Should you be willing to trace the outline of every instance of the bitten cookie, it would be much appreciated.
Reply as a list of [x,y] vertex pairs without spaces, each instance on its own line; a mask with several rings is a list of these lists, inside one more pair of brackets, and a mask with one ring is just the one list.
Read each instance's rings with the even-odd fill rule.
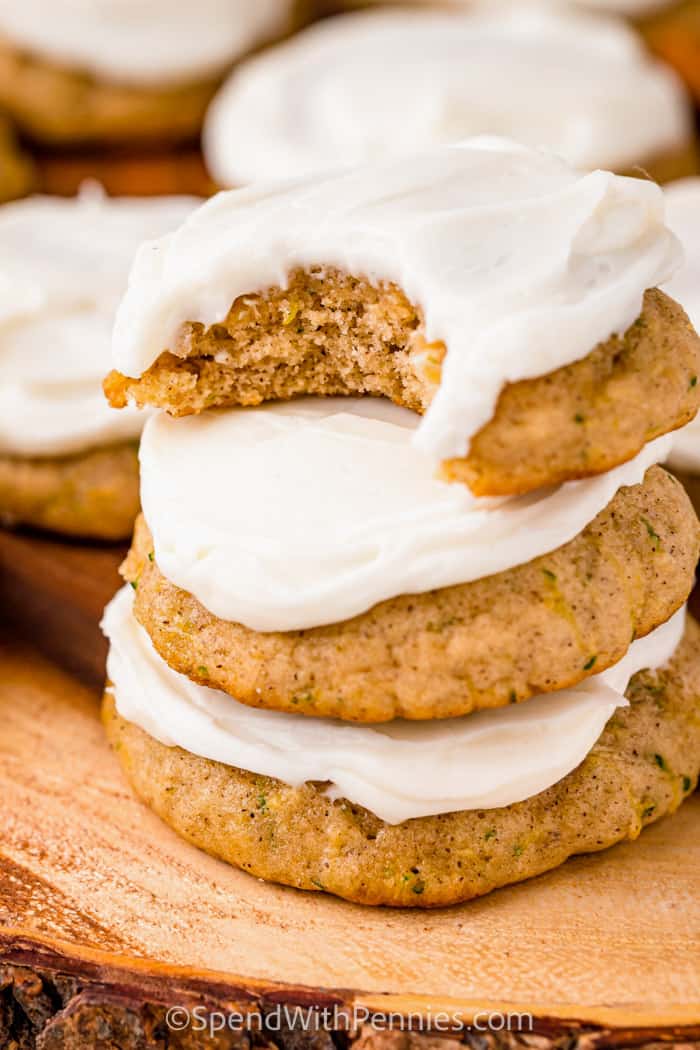
[[[221,405],[251,405],[308,394],[327,396],[359,394],[382,395],[423,415],[438,391],[446,349],[443,342],[427,342],[424,316],[395,285],[375,286],[333,271],[292,273],[287,288],[238,297],[224,319],[210,326],[186,322],[173,349],[163,352],[141,377],[133,379],[113,371],[105,381],[105,393],[114,407],[153,405],[179,416]],[[679,305],[657,289],[645,293],[643,312],[622,336],[614,336],[581,359],[540,377],[508,384],[501,392],[492,418],[472,437],[468,456],[442,461],[446,478],[466,483],[476,495],[508,495],[604,472],[633,457],[647,441],[690,422],[700,403],[700,340]]]
[[73,455],[40,458],[0,456],[0,523],[11,526],[23,524],[67,535],[105,540],[123,540],[131,534],[140,504],[137,441],[84,451]]
[[679,246],[663,223],[663,199],[658,186],[601,172],[581,176],[546,154],[498,141],[479,139],[421,154],[409,165],[393,162],[307,180],[218,195],[198,216],[159,246],[160,265],[154,268],[152,250],[140,252],[115,326],[115,370],[104,385],[112,405],[153,404],[178,416],[218,405],[250,404],[307,394],[381,394],[424,415],[415,440],[453,479],[466,482],[477,496],[514,494],[606,471],[634,456],[646,441],[689,422],[700,404],[700,341],[680,308],[652,287],[669,277],[680,260]]

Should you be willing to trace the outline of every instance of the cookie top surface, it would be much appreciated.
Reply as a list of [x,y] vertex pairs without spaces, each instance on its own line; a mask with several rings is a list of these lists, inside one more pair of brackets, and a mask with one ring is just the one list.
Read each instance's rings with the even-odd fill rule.
[[573,12],[549,11],[529,5],[506,11],[467,13],[432,10],[364,12],[319,23],[277,47],[247,61],[234,72],[210,107],[204,131],[205,154],[210,171],[221,186],[234,186],[283,173],[292,176],[414,153],[422,148],[485,133],[512,137],[526,145],[548,148],[583,170],[598,167],[627,170],[682,148],[693,138],[692,115],[681,84],[673,72],[650,56],[632,29],[617,21]]
[[239,704],[225,693],[195,684],[166,665],[132,615],[133,593],[128,586],[121,590],[106,610],[103,627],[112,645],[107,665],[119,713],[167,745],[178,745],[193,753],[297,786],[307,782],[329,782],[329,797],[342,797],[365,807],[388,823],[453,811],[507,806],[539,793],[574,769],[592,748],[615,709],[622,704],[629,679],[642,668],[656,668],[669,660],[683,635],[684,609],[646,638],[635,642],[619,664],[571,689],[531,699],[527,703],[435,723],[397,721],[377,726],[352,726],[336,721],[258,710]]
[[96,188],[88,186],[78,198],[66,199],[37,196],[0,208],[0,250],[3,262],[0,284],[0,453],[31,456],[62,455],[138,435],[143,415],[131,409],[122,414],[113,412],[104,400],[100,383],[110,359],[111,329],[116,308],[125,287],[131,259],[142,239],[161,235],[181,222],[198,202],[193,198],[108,199]]
[[664,224],[662,191],[652,183],[599,171],[582,176],[551,155],[499,139],[478,138],[456,146],[435,148],[405,161],[391,161],[312,178],[272,183],[217,195],[172,234],[139,250],[116,321],[114,365],[124,375],[141,376],[166,348],[174,348],[187,320],[209,325],[223,320],[235,298],[282,284],[295,268],[334,266],[377,282],[394,281],[423,312],[427,341],[441,340],[447,349],[440,385],[415,435],[416,445],[437,459],[465,455],[472,435],[491,418],[504,384],[543,375],[583,357],[614,332],[623,333],[640,314],[645,290],[670,277],[679,260],[679,244]]
[[[693,325],[697,328],[700,324],[700,178],[688,178],[669,185],[665,192],[667,221],[669,226],[679,238],[683,246],[685,257],[683,265],[666,285],[665,290],[684,307]],[[696,417],[692,422],[674,435],[673,451],[670,461],[675,468],[697,474],[700,470],[700,422]]]
[[159,85],[214,76],[224,70],[237,58],[265,39],[283,30],[290,17],[292,0],[174,0],[28,0],[19,4],[14,0],[0,0],[0,34],[15,45],[47,60],[85,71],[98,77],[128,84]]
[[529,561],[572,540],[607,505],[621,486],[640,484],[649,465],[666,457],[672,439],[665,437],[648,444],[634,460],[597,477],[518,498],[477,500],[465,486],[437,480],[430,459],[411,446],[417,415],[381,399],[308,399],[260,407],[214,411],[175,420],[162,413],[148,420],[141,444],[142,506],[154,539],[155,558],[163,574],[221,619],[241,623],[257,631],[289,631],[340,622],[398,595],[421,593],[486,577]]

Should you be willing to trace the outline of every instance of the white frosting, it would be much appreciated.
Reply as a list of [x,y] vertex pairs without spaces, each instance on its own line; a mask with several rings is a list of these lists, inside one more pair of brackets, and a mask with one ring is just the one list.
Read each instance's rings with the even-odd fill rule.
[[524,144],[549,149],[579,168],[627,169],[685,145],[693,137],[691,109],[679,78],[667,67],[651,58],[634,32],[621,22],[578,13],[547,11],[523,4],[507,12],[473,14],[434,10],[368,12],[322,21],[281,45],[245,62],[235,71],[210,108],[204,131],[205,154],[210,171],[222,187],[282,175],[293,176],[416,152],[422,148],[484,133],[513,137]]
[[[666,209],[668,224],[680,239],[685,251],[685,264],[665,286],[665,290],[684,307],[693,325],[700,331],[700,178],[688,178],[672,184],[666,188]],[[700,473],[700,417],[696,416],[690,424],[675,433],[670,463],[675,469],[695,474]]]
[[631,676],[641,669],[659,667],[671,657],[683,633],[684,609],[646,638],[635,641],[620,664],[572,688],[534,698],[520,704],[443,721],[417,722],[397,721],[369,726],[248,708],[224,693],[197,685],[171,669],[156,653],[149,638],[132,615],[133,592],[125,586],[107,608],[102,626],[111,644],[107,667],[119,714],[168,746],[177,745],[194,754],[298,786],[308,781],[329,782],[328,794],[366,807],[388,823],[459,810],[507,806],[538,794],[574,770],[591,750],[616,708],[625,703],[623,694]]
[[162,234],[176,226],[198,202],[192,198],[107,199],[96,190],[88,190],[76,199],[37,197],[0,207],[0,453],[24,456],[63,455],[137,436],[143,424],[142,414],[131,408],[122,413],[109,409],[100,385],[110,366],[111,329],[117,305],[124,290],[133,253],[143,239]]
[[343,621],[388,598],[471,581],[522,564],[573,539],[608,503],[620,486],[640,483],[648,466],[668,456],[670,437],[651,442],[633,461],[597,477],[516,498],[477,500],[465,486],[436,480],[430,459],[411,446],[417,415],[379,399],[308,399],[256,408],[219,410],[175,420],[163,413],[148,420],[141,443],[141,499],[153,535],[156,561],[164,575],[220,618],[244,624],[256,631],[287,631]]
[[217,74],[264,39],[276,34],[285,28],[292,9],[292,0],[127,0],[0,0],[0,33],[13,44],[46,59],[108,79],[147,86],[188,80]]
[[599,172],[576,174],[556,158],[502,140],[478,139],[457,146],[436,148],[405,161],[371,165],[352,171],[222,193],[205,204],[175,233],[139,249],[114,329],[115,367],[136,377],[149,367],[165,347],[175,346],[179,327],[187,320],[209,324],[223,320],[236,297],[284,284],[293,268],[326,264],[379,281],[395,281],[424,312],[427,338],[447,345],[440,386],[415,435],[416,445],[436,459],[466,454],[471,436],[491,417],[504,383],[541,375],[583,357],[614,332],[623,332],[640,313],[644,290],[669,278],[680,258],[680,246],[664,224],[663,192],[651,182]]

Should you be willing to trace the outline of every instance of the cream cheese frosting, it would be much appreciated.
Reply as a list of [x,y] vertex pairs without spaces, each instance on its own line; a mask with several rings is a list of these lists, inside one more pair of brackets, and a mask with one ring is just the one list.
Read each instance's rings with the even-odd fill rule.
[[484,133],[514,137],[523,144],[551,149],[576,167],[624,170],[684,147],[693,136],[691,109],[677,75],[650,56],[633,30],[618,21],[575,12],[553,11],[523,3],[506,11],[457,13],[443,10],[382,10],[325,20],[239,66],[209,108],[203,139],[208,168],[221,186],[233,186],[282,173],[289,177],[416,152],[421,148]]
[[107,199],[97,187],[88,187],[75,199],[34,197],[0,208],[0,453],[21,456],[59,456],[139,436],[144,414],[128,408],[123,414],[110,409],[100,387],[110,364],[111,332],[116,307],[125,288],[131,260],[140,242],[171,230],[196,206],[195,198]]
[[447,346],[440,385],[414,436],[415,446],[437,459],[466,455],[471,437],[492,417],[501,388],[507,383],[542,375],[583,357],[614,332],[621,333],[640,315],[644,291],[670,278],[681,258],[678,242],[664,224],[664,197],[659,187],[647,181],[616,176],[606,172],[576,173],[554,156],[499,139],[479,138],[451,147],[437,147],[411,158],[298,180],[262,183],[247,189],[217,194],[174,233],[140,248],[114,326],[114,367],[131,377],[143,374],[166,347],[174,348],[183,322],[215,323],[224,319],[236,297],[283,285],[297,267],[333,266],[376,282],[394,281],[423,312],[427,339]]
[[633,642],[625,657],[614,667],[572,688],[534,698],[520,704],[448,720],[416,723],[399,720],[379,725],[366,726],[250,708],[219,691],[198,685],[171,669],[155,651],[149,637],[133,616],[133,593],[128,586],[121,590],[106,609],[102,627],[111,644],[107,667],[119,714],[165,745],[178,746],[193,754],[298,786],[309,781],[327,783],[327,794],[365,807],[390,824],[451,811],[508,806],[538,794],[576,768],[593,747],[616,708],[626,703],[623,694],[631,677],[641,669],[661,666],[671,657],[682,637],[685,609],[645,638]]
[[606,506],[621,486],[640,483],[648,466],[668,456],[671,438],[656,439],[630,462],[597,477],[514,498],[476,499],[465,486],[437,480],[430,458],[411,446],[418,416],[381,398],[309,398],[257,408],[223,409],[177,419],[159,413],[145,427],[140,450],[142,507],[153,536],[156,562],[168,580],[192,594],[215,615],[259,631],[287,631],[340,622],[366,610],[385,599],[471,581],[522,564],[573,539]]
[[102,78],[144,86],[159,85],[215,75],[226,69],[233,61],[264,40],[284,30],[289,21],[294,0],[128,0],[0,0],[0,34],[13,44],[48,60],[85,71]]
[[[700,178],[688,178],[672,184],[666,189],[666,208],[668,224],[680,239],[685,251],[685,263],[671,281],[666,284],[665,290],[683,306],[695,328],[700,331]],[[675,432],[670,464],[676,469],[696,474],[700,472],[700,418],[696,417],[689,425]]]

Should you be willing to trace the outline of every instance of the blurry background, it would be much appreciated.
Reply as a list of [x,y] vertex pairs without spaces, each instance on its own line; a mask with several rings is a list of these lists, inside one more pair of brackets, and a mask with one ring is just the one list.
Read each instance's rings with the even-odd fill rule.
[[[425,138],[463,138],[474,132],[506,133],[560,150],[573,143],[573,162],[628,170],[640,165],[662,181],[697,171],[693,109],[700,95],[700,0],[539,0],[479,0],[437,4],[418,0],[403,5],[367,0],[223,0],[22,0],[0,0],[0,133],[0,195],[6,200],[34,190],[70,196],[86,177],[98,179],[110,194],[210,193],[225,172],[246,174],[248,158],[267,152],[272,171],[256,160],[252,175],[287,175],[292,143],[303,143],[309,157],[319,145],[311,139],[337,140],[318,164],[341,163],[390,148],[419,149]],[[206,111],[233,69],[244,79],[228,87],[228,106],[215,102],[207,168],[199,144]],[[353,29],[342,24],[351,8],[391,10],[391,23],[365,21]],[[418,10],[440,17],[449,9],[456,20],[454,32],[425,23],[406,29]],[[331,17],[325,40],[308,38],[308,24]],[[290,54],[289,38],[298,33],[299,54]],[[652,53],[663,65],[666,76],[652,65]],[[543,19],[539,26],[531,20],[537,7]]]

